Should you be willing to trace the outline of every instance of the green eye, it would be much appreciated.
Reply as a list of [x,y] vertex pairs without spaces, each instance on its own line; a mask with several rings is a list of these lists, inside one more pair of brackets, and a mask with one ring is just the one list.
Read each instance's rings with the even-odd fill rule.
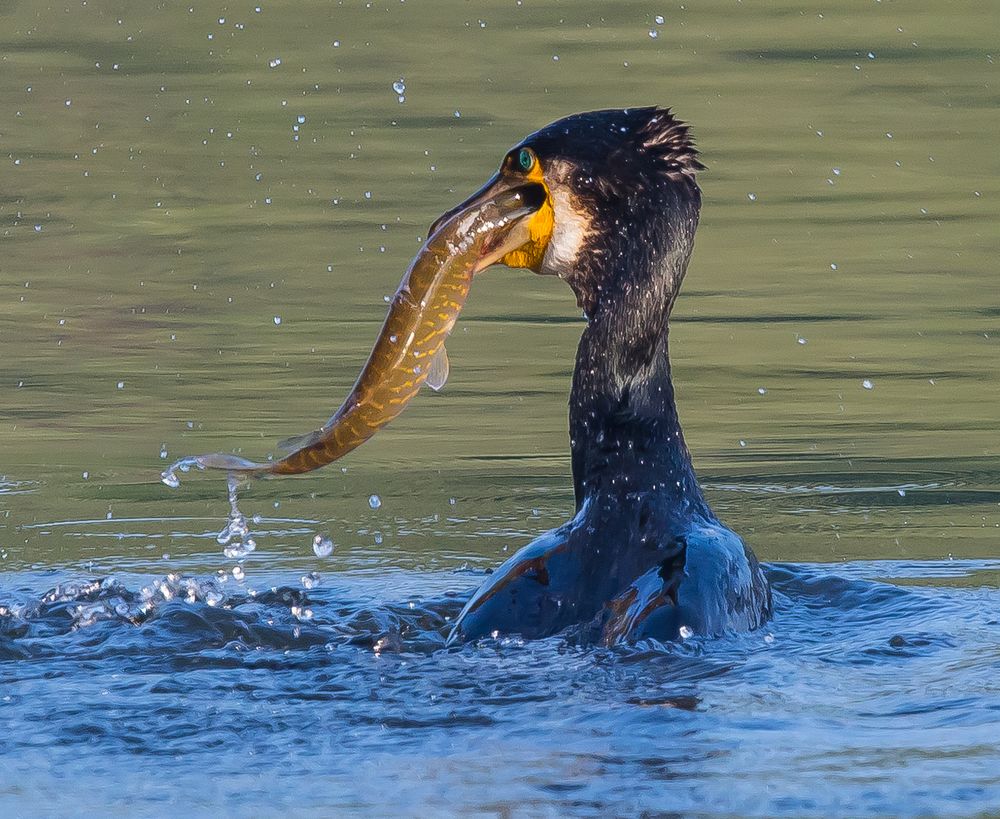
[[532,152],[526,148],[520,150],[518,157],[518,162],[523,171],[530,171],[535,162],[535,158]]

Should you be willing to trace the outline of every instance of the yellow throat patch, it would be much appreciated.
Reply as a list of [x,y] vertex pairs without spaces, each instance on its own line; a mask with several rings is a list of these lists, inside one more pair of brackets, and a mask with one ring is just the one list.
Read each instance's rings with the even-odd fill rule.
[[553,231],[554,223],[554,212],[551,194],[545,182],[540,162],[536,161],[532,171],[525,176],[527,181],[534,182],[542,185],[546,194],[544,203],[528,222],[529,240],[523,245],[504,256],[500,261],[510,267],[531,269],[538,273]]

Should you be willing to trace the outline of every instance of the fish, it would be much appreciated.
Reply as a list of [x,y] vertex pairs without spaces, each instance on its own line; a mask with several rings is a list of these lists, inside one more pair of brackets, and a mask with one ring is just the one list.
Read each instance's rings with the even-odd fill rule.
[[530,239],[527,218],[540,208],[538,185],[523,185],[502,190],[450,211],[433,224],[429,235],[407,269],[392,300],[381,331],[351,391],[336,412],[318,429],[282,442],[278,447],[291,452],[277,459],[260,463],[222,452],[181,458],[161,474],[161,480],[171,488],[179,485],[178,473],[194,468],[224,470],[241,478],[294,475],[310,472],[336,461],[358,447],[399,416],[424,385],[440,391],[446,382],[450,368],[445,343],[466,302],[475,275]]

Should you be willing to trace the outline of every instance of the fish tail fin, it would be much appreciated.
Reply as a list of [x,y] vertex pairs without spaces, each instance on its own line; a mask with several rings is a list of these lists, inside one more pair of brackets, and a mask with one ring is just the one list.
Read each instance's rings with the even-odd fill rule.
[[211,453],[203,455],[186,457],[177,461],[161,473],[161,481],[172,488],[177,488],[181,482],[177,472],[186,473],[193,467],[203,470],[207,469],[227,471],[231,474],[246,477],[255,477],[270,473],[272,469],[272,464],[256,462],[226,453]]

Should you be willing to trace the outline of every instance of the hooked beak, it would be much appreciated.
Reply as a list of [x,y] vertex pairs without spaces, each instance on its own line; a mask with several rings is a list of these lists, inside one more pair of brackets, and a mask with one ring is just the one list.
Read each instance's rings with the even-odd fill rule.
[[464,222],[470,223],[486,208],[494,209],[499,217],[496,229],[483,244],[482,254],[472,270],[477,273],[498,262],[528,244],[532,239],[530,225],[532,218],[545,205],[547,194],[544,186],[538,183],[507,179],[502,173],[497,173],[478,191],[463,202],[440,216],[430,227],[429,238],[434,236],[444,226]]

